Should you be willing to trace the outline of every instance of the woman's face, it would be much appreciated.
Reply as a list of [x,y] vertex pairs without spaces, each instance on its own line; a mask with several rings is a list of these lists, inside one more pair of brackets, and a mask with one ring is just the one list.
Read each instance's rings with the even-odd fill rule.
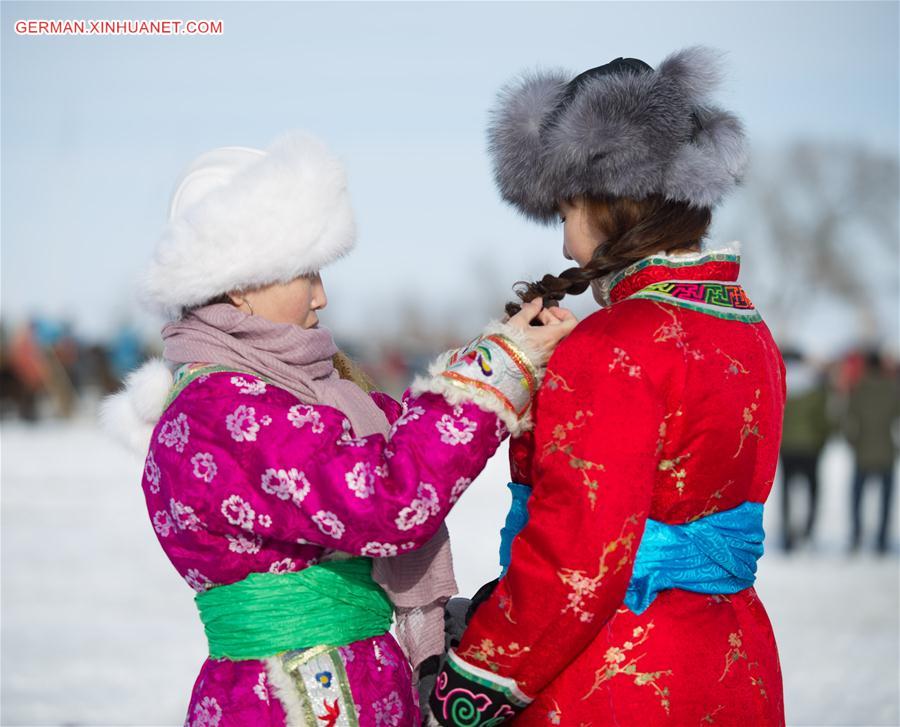
[[567,259],[575,261],[580,267],[584,267],[590,260],[597,246],[606,241],[607,237],[602,232],[591,225],[584,200],[579,198],[571,201],[561,201],[559,207],[560,215],[564,228],[564,255]]
[[327,306],[327,299],[321,277],[318,273],[299,277],[287,283],[277,283],[253,290],[228,294],[233,303],[244,311],[264,318],[273,322],[294,324],[306,329],[316,327],[319,323],[317,312]]

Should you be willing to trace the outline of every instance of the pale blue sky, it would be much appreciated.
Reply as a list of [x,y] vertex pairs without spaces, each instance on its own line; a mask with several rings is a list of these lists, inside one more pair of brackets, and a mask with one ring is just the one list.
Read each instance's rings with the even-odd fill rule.
[[[84,3],[2,2],[2,315],[15,319],[33,311],[69,314],[86,334],[101,333],[136,307],[130,300],[134,279],[149,256],[164,219],[170,189],[182,166],[202,150],[226,144],[265,146],[285,128],[305,128],[322,137],[347,162],[360,231],[359,250],[324,274],[332,301],[324,320],[339,333],[365,330],[373,316],[392,317],[403,301],[418,301],[425,320],[459,319],[466,333],[489,304],[505,300],[513,280],[562,268],[561,230],[528,224],[501,203],[493,187],[484,143],[485,116],[499,87],[522,68],[558,65],[575,73],[622,55],[638,57],[655,66],[671,51],[700,42],[727,51],[728,75],[717,100],[743,117],[755,148],[775,149],[799,138],[861,143],[896,155],[898,138],[898,4],[868,2],[632,3]],[[225,35],[204,37],[34,37],[14,35],[13,22],[20,18],[166,18],[222,18]]]

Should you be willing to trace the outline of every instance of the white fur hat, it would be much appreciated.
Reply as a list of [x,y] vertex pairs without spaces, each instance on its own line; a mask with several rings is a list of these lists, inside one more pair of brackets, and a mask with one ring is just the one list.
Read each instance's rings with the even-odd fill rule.
[[279,138],[266,151],[242,147],[221,147],[200,155],[183,172],[172,195],[168,223],[156,247],[153,260],[143,280],[142,297],[152,306],[171,316],[178,316],[183,308],[199,304],[229,291],[288,281],[316,271],[350,251],[355,243],[355,225],[343,166],[318,139],[301,132],[290,132]]

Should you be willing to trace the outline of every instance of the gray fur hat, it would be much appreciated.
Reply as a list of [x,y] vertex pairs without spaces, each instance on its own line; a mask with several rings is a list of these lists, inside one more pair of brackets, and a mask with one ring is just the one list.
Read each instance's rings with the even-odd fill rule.
[[556,217],[559,200],[587,196],[625,196],[640,199],[654,194],[700,207],[712,208],[740,181],[747,164],[746,139],[742,122],[733,114],[709,103],[709,96],[721,80],[721,53],[698,45],[669,55],[655,71],[643,61],[622,58],[574,77],[559,70],[527,73],[502,89],[492,112],[488,135],[495,177],[502,196],[528,217],[548,224]]

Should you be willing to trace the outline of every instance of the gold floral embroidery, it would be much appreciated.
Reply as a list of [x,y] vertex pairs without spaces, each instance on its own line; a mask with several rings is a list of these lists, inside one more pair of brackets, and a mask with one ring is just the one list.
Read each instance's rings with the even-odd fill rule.
[[661,343],[669,341],[673,341],[678,349],[681,350],[685,358],[691,357],[695,360],[700,360],[704,358],[703,354],[698,350],[691,347],[688,342],[688,336],[682,325],[680,320],[674,312],[662,304],[655,302],[654,303],[659,309],[666,313],[670,320],[659,327],[654,334],[654,343]]
[[760,664],[757,662],[749,662],[747,666],[751,684],[757,687],[761,696],[768,701],[768,696],[764,686],[762,677],[753,675],[751,671],[754,667],[758,669]]
[[671,412],[665,415],[663,421],[660,423],[658,431],[658,438],[656,452],[656,456],[660,456],[667,442],[666,440],[668,433],[669,420],[674,417],[679,417],[684,414],[680,408],[674,412]]
[[736,632],[730,633],[728,638],[730,648],[725,657],[725,668],[719,682],[723,681],[733,665],[742,659],[747,661],[746,665],[750,682],[754,686],[759,690],[760,694],[764,699],[768,700],[768,696],[761,676],[756,676],[752,673],[754,669],[759,669],[760,666],[758,661],[749,662],[747,652],[742,650],[742,629]]
[[719,712],[724,709],[724,705],[718,705],[714,711],[708,713],[700,720],[701,724],[715,724],[715,715]]
[[567,599],[567,605],[561,610],[562,615],[572,611],[583,623],[592,622],[595,614],[587,609],[587,600],[594,597],[610,567],[606,562],[608,556],[621,548],[624,550],[616,563],[613,575],[617,573],[629,563],[633,553],[635,537],[635,532],[624,533],[629,526],[637,526],[639,522],[639,514],[634,514],[627,518],[617,538],[604,546],[600,558],[598,573],[595,577],[588,577],[584,570],[577,569],[561,569],[558,573],[560,580],[571,589]]
[[508,621],[513,624],[518,624],[512,617],[512,597],[508,594],[504,593],[499,596],[498,602],[498,606]]
[[569,433],[585,426],[587,419],[594,415],[591,411],[579,410],[575,412],[575,420],[567,422],[564,424],[557,424],[554,428],[552,434],[552,440],[544,445],[541,456],[542,460],[548,456],[558,451],[565,451],[564,445]]
[[670,695],[669,688],[660,686],[657,682],[661,677],[671,675],[673,670],[663,670],[651,672],[644,672],[638,671],[637,663],[645,654],[637,656],[631,656],[629,652],[646,642],[655,624],[651,620],[646,627],[638,626],[633,631],[633,637],[637,641],[627,641],[620,647],[610,647],[604,655],[605,666],[595,671],[595,680],[590,690],[581,699],[586,700],[604,683],[620,675],[626,675],[634,677],[634,683],[638,686],[650,685],[660,698],[662,707],[668,715],[670,707]]
[[708,515],[710,515],[719,511],[719,506],[713,503],[714,500],[721,500],[725,491],[735,482],[733,480],[729,480],[726,484],[712,493],[707,500],[702,511],[688,519],[688,522],[692,522]]
[[599,482],[590,475],[592,471],[605,471],[604,465],[598,463],[582,459],[573,454],[573,445],[567,442],[568,434],[585,426],[588,418],[594,416],[591,411],[575,411],[575,419],[564,424],[559,424],[554,427],[552,434],[552,440],[544,445],[541,455],[541,460],[560,451],[569,457],[569,466],[579,471],[582,476],[582,482],[588,491],[588,497],[592,510],[596,507],[597,493],[599,489]]
[[562,718],[563,714],[556,700],[552,700],[553,708],[547,712],[547,723],[551,725],[562,725]]
[[494,658],[501,657],[506,659],[517,658],[530,651],[530,647],[523,647],[514,641],[506,647],[498,646],[490,639],[482,639],[480,646],[470,646],[458,655],[462,658],[485,664],[493,672],[499,672],[500,665]]
[[723,351],[717,347],[716,352],[729,360],[729,364],[724,371],[727,375],[748,374],[749,372],[740,361]]
[[762,436],[759,431],[759,424],[755,420],[755,416],[759,406],[761,390],[756,388],[755,395],[755,401],[743,410],[743,424],[740,434],[741,441],[738,449],[733,458],[738,458],[748,437],[754,436],[762,440]]
[[726,653],[725,660],[725,667],[723,672],[718,681],[722,682],[729,672],[733,664],[742,659],[747,659],[747,652],[741,650],[742,642],[742,630],[740,629],[736,632],[730,633],[728,639],[730,650]]
[[633,361],[627,352],[623,349],[619,347],[614,347],[613,352],[616,356],[609,365],[609,372],[614,372],[617,368],[621,368],[630,378],[641,378],[641,367]]
[[671,477],[674,481],[676,489],[679,495],[682,495],[686,482],[687,471],[684,467],[679,468],[678,466],[682,461],[690,458],[691,454],[687,453],[683,455],[672,459],[661,460],[658,466],[659,471],[664,472],[669,472]]
[[551,390],[555,391],[560,389],[571,393],[575,391],[566,381],[562,376],[548,369],[547,368],[544,379],[543,386]]

